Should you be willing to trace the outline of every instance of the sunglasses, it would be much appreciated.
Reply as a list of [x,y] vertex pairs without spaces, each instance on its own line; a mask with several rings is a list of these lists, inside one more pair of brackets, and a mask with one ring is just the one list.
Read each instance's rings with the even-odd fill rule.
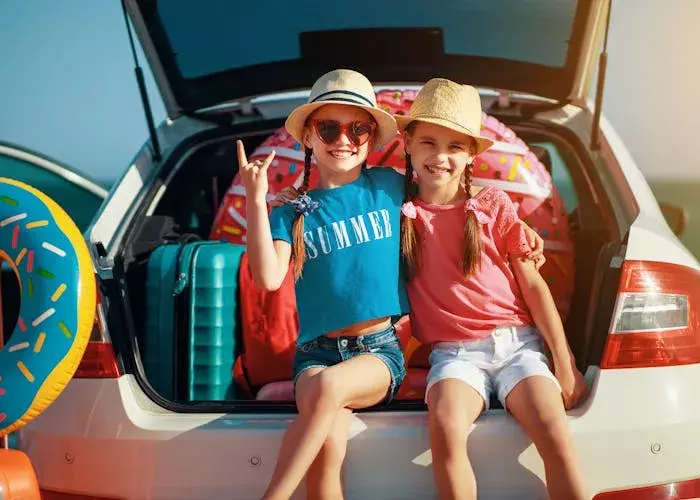
[[377,127],[376,123],[370,122],[365,122],[357,120],[346,124],[342,124],[335,120],[320,120],[312,120],[311,124],[320,140],[327,144],[333,144],[342,133],[357,147],[361,146],[368,142]]

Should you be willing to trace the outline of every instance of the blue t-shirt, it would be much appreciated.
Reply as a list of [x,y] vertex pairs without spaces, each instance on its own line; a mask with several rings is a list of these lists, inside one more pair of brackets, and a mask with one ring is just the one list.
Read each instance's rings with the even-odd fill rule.
[[[308,195],[321,205],[304,219],[304,235],[306,258],[301,277],[296,284],[296,297],[300,327],[298,344],[306,343],[326,333],[364,321],[382,317],[406,314],[409,310],[407,295],[400,264],[400,210],[403,198],[403,176],[389,167],[376,167],[363,170],[357,181],[335,188],[310,190]],[[272,238],[292,242],[292,227],[297,213],[292,205],[284,205],[273,210],[270,215]]]

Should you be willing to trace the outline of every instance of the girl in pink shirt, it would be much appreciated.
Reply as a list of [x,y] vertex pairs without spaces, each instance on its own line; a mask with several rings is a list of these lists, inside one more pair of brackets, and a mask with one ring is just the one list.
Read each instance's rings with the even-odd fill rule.
[[[490,186],[482,189],[471,186],[473,158],[492,145],[492,141],[477,134],[481,125],[481,105],[477,90],[442,79],[433,79],[423,87],[407,116],[396,116],[406,144],[406,202],[402,209],[402,251],[407,271],[413,333],[420,342],[432,344],[426,396],[435,481],[441,498],[476,498],[476,482],[467,455],[467,435],[472,424],[488,406],[492,392],[532,439],[543,460],[550,499],[585,499],[586,491],[578,465],[565,411],[575,405],[586,392],[586,382],[576,366],[549,288],[527,255],[530,249],[513,204],[505,193]],[[543,342],[551,349],[554,373],[550,370]],[[418,192],[413,194],[413,171],[418,175]]]

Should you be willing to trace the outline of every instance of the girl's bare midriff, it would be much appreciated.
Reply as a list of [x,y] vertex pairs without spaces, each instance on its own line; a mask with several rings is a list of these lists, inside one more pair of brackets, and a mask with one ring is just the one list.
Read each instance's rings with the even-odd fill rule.
[[383,318],[379,318],[357,323],[346,328],[336,330],[325,334],[326,337],[333,338],[344,336],[357,336],[373,334],[388,329],[391,325],[391,317],[385,317]]

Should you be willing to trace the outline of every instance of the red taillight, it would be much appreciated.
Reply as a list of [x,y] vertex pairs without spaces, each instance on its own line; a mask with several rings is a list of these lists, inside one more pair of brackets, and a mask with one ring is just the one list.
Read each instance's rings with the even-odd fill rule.
[[594,496],[592,500],[688,500],[700,498],[700,478],[684,481],[617,491],[613,491],[600,493]]
[[41,500],[121,500],[115,497],[105,497],[99,496],[70,493],[59,492],[45,489],[41,489]]
[[118,378],[120,375],[115,355],[111,343],[90,341],[87,347],[79,366],[74,375],[74,378]]
[[700,318],[694,309],[700,302],[700,271],[683,266],[665,263],[638,261],[626,261],[623,265],[615,310],[601,365],[602,369],[656,367],[700,363]]
[[106,331],[101,304],[101,298],[98,292],[96,306],[95,317],[91,337],[81,361],[74,375],[74,378],[118,378],[120,374],[114,351],[111,342],[106,340],[105,329]]

